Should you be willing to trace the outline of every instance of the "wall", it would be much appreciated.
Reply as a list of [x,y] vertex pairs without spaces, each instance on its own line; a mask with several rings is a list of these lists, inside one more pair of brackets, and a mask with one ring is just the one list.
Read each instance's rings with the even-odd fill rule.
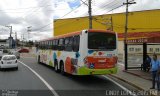
[[[129,39],[142,38],[150,36],[159,34],[160,30],[160,20],[159,18],[160,14],[160,10],[149,10],[147,11],[143,11],[131,12],[129,13],[128,22],[128,31]],[[106,14],[97,16],[93,16],[93,28],[98,29],[105,29],[103,30],[110,29],[111,27],[111,25],[105,23],[111,23],[111,18],[112,16],[112,21],[113,29],[114,31],[119,33],[119,40],[122,40],[123,38],[124,29],[125,19],[125,14],[123,13],[119,13],[115,14]],[[79,18],[62,19],[58,19],[54,21],[54,29],[53,36],[55,36],[68,33],[70,32],[77,31],[85,29],[88,29],[88,17],[81,17]],[[151,33],[153,33],[154,31],[154,34],[150,34]],[[149,34],[147,34],[148,32]],[[131,37],[130,35],[131,33]],[[134,34],[135,33],[137,34]]]

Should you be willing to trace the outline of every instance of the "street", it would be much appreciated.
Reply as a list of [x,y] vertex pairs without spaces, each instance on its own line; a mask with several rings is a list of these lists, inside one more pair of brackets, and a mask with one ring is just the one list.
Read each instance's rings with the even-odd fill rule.
[[[64,76],[60,74],[55,72],[54,69],[49,67],[42,64],[37,64],[36,59],[34,58],[29,58],[21,58],[20,61],[27,65],[28,67],[27,67],[20,63],[19,62],[19,67],[18,71],[14,70],[6,70],[0,71],[0,77],[4,77],[0,79],[0,85],[1,93],[6,93],[3,89],[12,90],[16,92],[18,92],[18,96],[53,96],[55,95],[53,91],[52,93],[48,86],[46,86],[46,81],[50,87],[51,86],[54,89],[56,94],[59,96],[105,96],[109,95],[109,92],[112,91],[116,92],[124,90],[113,82],[109,80],[103,76],[74,76],[68,75]],[[45,80],[45,83],[36,75],[28,68],[29,67],[35,71],[38,74]],[[127,87],[131,90],[136,90],[133,88],[129,85],[122,83],[120,83]],[[127,96],[129,96],[128,93]]]

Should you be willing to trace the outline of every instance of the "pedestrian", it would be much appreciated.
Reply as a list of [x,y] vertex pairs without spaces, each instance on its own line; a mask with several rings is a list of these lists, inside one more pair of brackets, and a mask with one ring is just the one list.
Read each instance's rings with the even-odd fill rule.
[[146,55],[146,57],[145,61],[143,65],[143,70],[148,72],[150,69],[151,57],[150,59],[149,55]]
[[157,88],[159,92],[160,90],[160,65],[159,67],[156,78],[157,80],[156,79],[157,84]]
[[[152,87],[149,89],[155,89],[156,79],[158,71],[160,64],[160,63],[157,58],[157,55],[155,54],[153,54],[153,59],[151,61],[151,65],[152,79]],[[157,83],[157,85],[158,91],[160,88],[159,87],[159,83]]]

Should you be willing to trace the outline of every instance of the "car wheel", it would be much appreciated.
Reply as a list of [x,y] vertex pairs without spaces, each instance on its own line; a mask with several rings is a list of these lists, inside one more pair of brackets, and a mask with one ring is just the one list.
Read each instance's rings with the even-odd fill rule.
[[18,67],[14,68],[17,70],[18,70]]

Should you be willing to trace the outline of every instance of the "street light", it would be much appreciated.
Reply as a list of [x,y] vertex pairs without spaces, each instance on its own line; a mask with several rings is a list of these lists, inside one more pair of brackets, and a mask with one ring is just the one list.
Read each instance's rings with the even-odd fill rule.
[[33,26],[29,26],[27,27],[28,37],[28,42],[29,40],[29,32],[31,32],[31,27]]
[[9,43],[9,47],[12,48],[13,39],[11,35],[12,33],[12,26],[6,26],[4,27],[8,27],[10,30]]

